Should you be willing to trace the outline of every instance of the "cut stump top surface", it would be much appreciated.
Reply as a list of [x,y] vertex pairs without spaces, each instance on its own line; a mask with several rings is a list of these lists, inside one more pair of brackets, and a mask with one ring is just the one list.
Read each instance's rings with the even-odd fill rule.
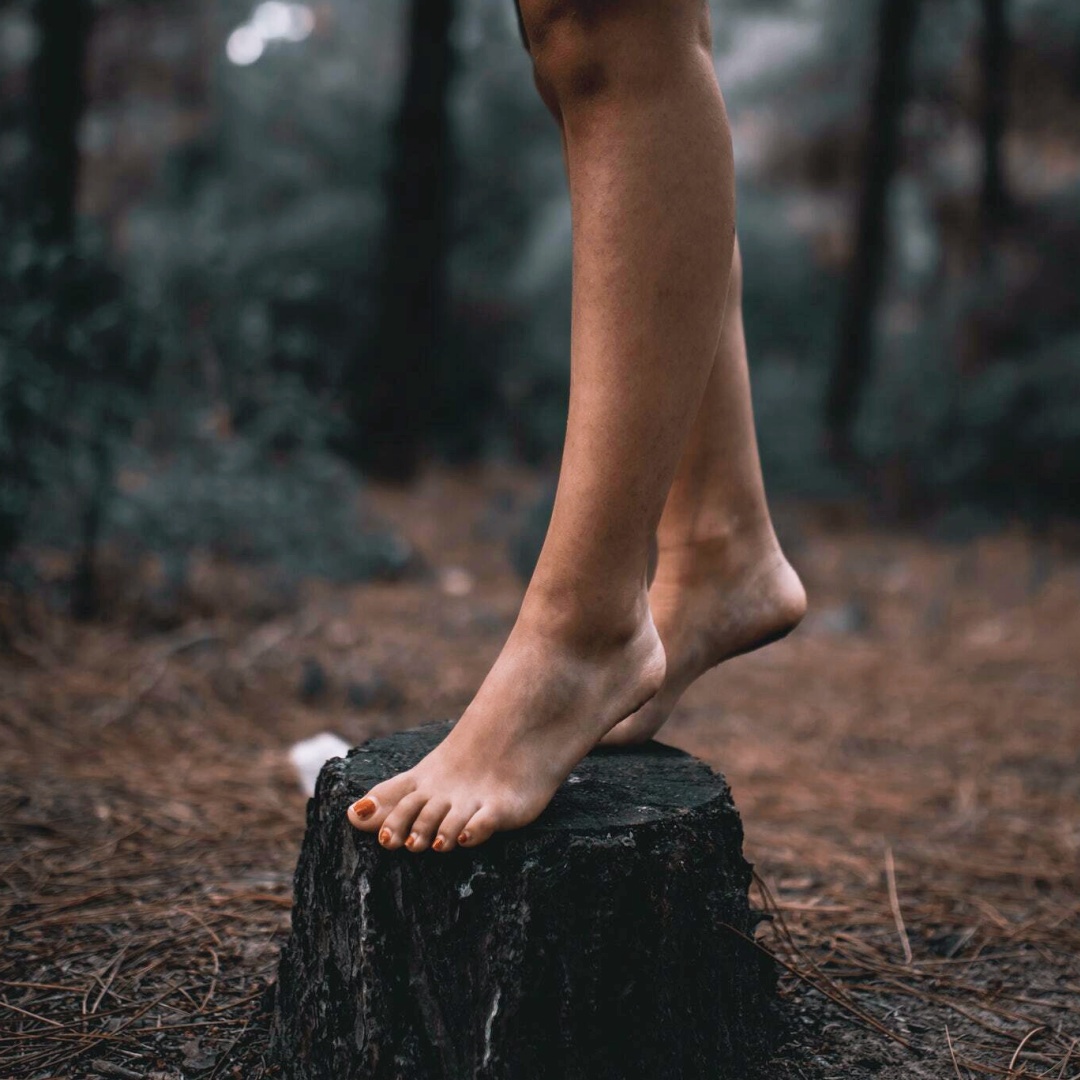
[[[528,828],[541,831],[584,831],[650,824],[730,796],[725,779],[705,763],[675,748],[654,741],[630,749],[597,747],[577,765],[540,817]],[[452,723],[438,722],[371,740],[351,751],[338,776],[358,798],[373,786],[415,765],[447,735]]]

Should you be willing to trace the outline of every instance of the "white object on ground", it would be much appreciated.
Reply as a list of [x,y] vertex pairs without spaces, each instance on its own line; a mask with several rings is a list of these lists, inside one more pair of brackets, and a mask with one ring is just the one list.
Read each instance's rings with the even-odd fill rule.
[[317,778],[324,764],[333,757],[345,757],[351,746],[338,736],[328,732],[324,732],[294,744],[289,752],[289,758],[296,771],[302,788],[308,797],[313,797]]
[[469,571],[460,567],[451,567],[442,571],[440,578],[440,586],[445,594],[452,597],[464,597],[471,593],[475,585],[475,579]]

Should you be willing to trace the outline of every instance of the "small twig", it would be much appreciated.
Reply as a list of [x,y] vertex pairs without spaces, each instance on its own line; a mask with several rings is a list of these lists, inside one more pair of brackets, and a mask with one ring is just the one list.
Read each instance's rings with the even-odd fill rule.
[[[105,983],[101,984],[101,989],[90,1010],[91,1015],[96,1013],[104,997],[109,991],[120,969],[121,965],[130,945],[130,941],[124,944],[116,957],[101,974],[105,974],[111,966],[111,973]],[[99,983],[101,977],[95,976]]]
[[[912,1048],[910,1042],[854,1003],[830,980],[815,968],[815,972],[823,981],[817,982],[805,972],[798,969],[754,939],[730,924],[721,922],[717,924],[759,950],[784,968],[791,975],[818,992],[867,1027],[898,1043],[908,1049]],[[799,956],[806,959],[800,951]]]
[[1017,1047],[1008,1065],[1008,1073],[1012,1073],[1026,1044],[1039,1032],[1044,1030],[1045,1025],[1041,1025],[1031,1029],[1023,1038]]
[[11,1004],[0,999],[0,1008],[5,1008],[30,1018],[54,1027],[65,1027],[62,1023],[39,1015]]
[[818,982],[754,939],[731,927],[727,927],[780,964],[792,975],[807,984],[866,1025],[910,1050],[912,1044],[898,1033],[859,1007],[844,992],[794,940],[783,913],[778,908],[775,898],[763,878],[754,871],[753,878],[759,889],[766,905],[775,915],[772,925],[776,928],[795,956],[804,962],[817,978]]
[[1074,1038],[1071,1043],[1065,1057],[1058,1075],[1058,1080],[1062,1080],[1065,1075],[1065,1072],[1070,1062],[1077,1043],[1080,1039]]
[[220,971],[220,963],[218,955],[213,948],[208,946],[208,950],[213,960],[214,966],[213,973],[209,987],[199,1007],[199,1012],[204,1013],[215,992]]
[[894,858],[892,848],[888,845],[885,852],[885,866],[890,906],[903,949],[906,964],[910,966],[913,962],[913,955],[908,935],[900,907],[897,889]]
[[265,903],[290,909],[293,905],[293,900],[291,896],[280,896],[272,894],[256,893],[235,893],[226,895],[210,895],[208,899],[210,903],[216,906],[221,904],[239,902]]
[[216,1080],[221,1070],[236,1047],[246,1034],[250,1027],[253,1018],[253,1014],[249,1014],[241,1031],[228,1045],[219,1055],[208,1080]]
[[177,906],[174,910],[178,913],[186,915],[201,926],[213,940],[216,945],[223,948],[224,947],[220,937],[206,921],[196,912],[186,907]]
[[963,1074],[961,1074],[948,1026],[946,1024],[945,1031],[946,1039],[952,1062],[958,1080],[964,1080]]
[[103,1060],[93,1060],[90,1064],[96,1071],[104,1076],[118,1078],[118,1080],[143,1080],[144,1074]]

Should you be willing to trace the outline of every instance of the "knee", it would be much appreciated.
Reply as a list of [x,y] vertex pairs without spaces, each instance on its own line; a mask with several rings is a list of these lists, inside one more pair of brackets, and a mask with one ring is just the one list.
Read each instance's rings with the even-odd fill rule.
[[678,70],[683,60],[710,49],[708,6],[701,0],[520,0],[520,11],[539,85],[545,88],[545,97],[557,100],[560,109],[572,108],[577,102],[611,94],[653,90]]

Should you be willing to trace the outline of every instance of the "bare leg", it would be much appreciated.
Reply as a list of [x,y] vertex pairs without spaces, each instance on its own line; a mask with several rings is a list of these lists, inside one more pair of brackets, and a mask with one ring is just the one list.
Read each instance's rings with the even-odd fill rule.
[[[806,596],[800,580],[781,552],[767,507],[754,427],[742,307],[743,262],[737,242],[724,307],[723,325],[704,398],[692,428],[661,518],[650,576],[650,608],[666,653],[666,678],[659,692],[641,709],[614,727],[601,742],[622,746],[646,741],[659,732],[687,687],[711,667],[783,637],[799,623],[806,612]],[[539,78],[538,90],[562,129],[564,156],[566,152],[565,130],[557,99]]]
[[571,769],[608,731],[654,695],[665,679],[664,652],[650,613],[646,581],[649,551],[689,430],[702,402],[720,332],[733,251],[734,181],[730,134],[708,47],[707,12],[702,0],[526,0],[522,5],[538,78],[555,98],[564,126],[574,228],[571,396],[566,443],[551,526],[518,619],[503,651],[475,698],[445,741],[415,767],[375,788],[349,811],[354,826],[376,833],[387,847],[450,849],[457,842],[475,846],[497,830],[518,827],[537,817]]
[[801,582],[779,548],[766,503],[754,429],[741,302],[742,264],[736,247],[721,338],[704,399],[680,464],[658,529],[658,567],[650,589],[650,607],[666,651],[667,671],[664,686],[642,709],[615,727],[605,738],[604,743],[623,744],[648,740],[661,728],[685,689],[707,670],[732,657],[774,641],[794,628],[806,612],[806,598]]

